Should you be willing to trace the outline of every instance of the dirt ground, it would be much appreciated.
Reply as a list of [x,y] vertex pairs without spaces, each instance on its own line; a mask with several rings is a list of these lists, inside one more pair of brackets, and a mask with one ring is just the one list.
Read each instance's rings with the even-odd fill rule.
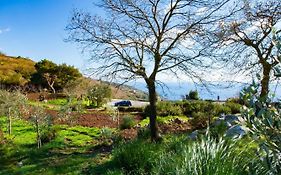
[[[74,113],[72,114],[77,116],[77,121],[76,119],[75,125],[78,125],[88,127],[94,127],[101,128],[105,127],[114,128],[118,128],[119,124],[122,120],[123,116],[124,116],[129,114],[124,113],[120,114],[119,118],[119,122],[118,120],[113,118],[109,115],[102,111],[90,111],[90,112],[83,114],[78,114],[78,115]],[[172,123],[168,124],[161,124],[159,125],[159,129],[162,134],[175,133],[181,133],[193,130],[190,124],[186,122],[182,122],[178,120]],[[128,139],[132,139],[136,137],[138,132],[139,127],[133,127],[135,128],[121,130],[120,134],[123,138]],[[48,110],[47,112],[53,116],[55,123],[62,124],[68,124],[61,121],[59,121],[57,117],[58,117],[58,112],[53,110]],[[143,117],[139,114],[135,114],[134,117],[136,123],[140,122],[142,118]]]
[[[136,123],[140,122],[142,120],[142,116],[140,114],[136,114],[120,113],[119,117],[118,118],[114,118],[105,112],[103,111],[92,110],[88,110],[87,113],[82,114],[78,114],[73,112],[71,115],[76,118],[74,125],[78,125],[88,127],[93,127],[102,128],[106,127],[113,128],[118,128],[120,123],[122,120],[123,116],[128,115],[133,115]],[[160,132],[164,134],[171,133],[178,133],[185,132],[193,130],[192,129],[191,125],[188,123],[177,120],[169,124],[160,124],[159,127]],[[125,129],[120,132],[120,135],[126,139],[131,139],[136,137],[139,128],[135,127],[130,129]],[[53,118],[54,123],[59,124],[70,124],[66,122],[59,119],[59,115],[58,111],[52,110],[46,110],[48,114],[50,114]],[[38,93],[29,93],[31,94],[27,94],[28,98],[32,100],[38,101],[39,99],[40,94]],[[52,97],[47,95],[46,94],[46,99],[52,99]]]

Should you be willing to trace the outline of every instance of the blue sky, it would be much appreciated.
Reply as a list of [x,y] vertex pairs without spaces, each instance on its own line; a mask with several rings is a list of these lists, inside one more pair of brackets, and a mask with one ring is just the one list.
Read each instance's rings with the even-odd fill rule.
[[59,64],[64,63],[71,65],[73,65],[82,71],[87,63],[87,56],[80,53],[80,51],[75,44],[63,42],[67,36],[67,32],[64,30],[71,15],[72,10],[75,8],[93,11],[97,10],[93,4],[94,0],[0,0],[0,51],[11,56],[19,56],[28,57],[35,61],[38,61],[45,58],[49,59]]

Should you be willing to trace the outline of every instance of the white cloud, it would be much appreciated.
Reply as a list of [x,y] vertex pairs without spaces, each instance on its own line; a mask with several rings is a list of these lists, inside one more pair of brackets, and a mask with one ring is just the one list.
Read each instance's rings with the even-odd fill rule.
[[10,30],[10,28],[3,28],[5,29],[0,29],[0,34],[7,32],[11,31]]

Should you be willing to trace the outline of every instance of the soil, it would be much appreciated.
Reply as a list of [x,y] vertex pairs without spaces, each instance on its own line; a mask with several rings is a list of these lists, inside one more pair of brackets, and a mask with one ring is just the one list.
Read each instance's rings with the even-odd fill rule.
[[[93,127],[102,128],[106,127],[113,128],[118,128],[119,124],[122,120],[123,116],[128,115],[125,113],[120,114],[119,121],[115,120],[109,115],[102,111],[92,111],[85,114],[79,114],[77,119],[76,124],[77,125],[88,127]],[[187,132],[192,130],[191,126],[188,122],[184,122],[176,121],[168,124],[163,124],[159,125],[159,129],[161,133],[165,134],[172,133],[182,133]],[[129,140],[137,137],[138,127],[133,127],[135,128],[125,129],[120,131],[120,134],[124,139]],[[67,123],[57,120],[57,118],[58,112],[53,110],[47,110],[47,114],[48,113],[53,116],[54,120],[55,123],[60,124],[67,124]],[[137,114],[135,114],[134,118],[137,124],[142,119],[141,115]],[[73,115],[78,115],[74,113],[73,113]]]
[[[102,128],[106,127],[113,128],[118,128],[119,124],[122,120],[123,116],[129,115],[133,115],[136,122],[137,123],[141,121],[143,117],[139,114],[125,113],[120,113],[119,121],[110,116],[110,115],[103,111],[92,110],[88,110],[87,113],[83,114],[78,114],[74,112],[70,115],[72,115],[78,118],[77,119],[74,125],[78,125],[88,127],[93,127]],[[159,125],[159,129],[161,133],[165,134],[170,133],[180,133],[185,132],[193,130],[192,129],[191,125],[187,122],[182,122],[177,120],[169,124],[163,124]],[[129,140],[135,138],[137,135],[138,127],[133,127],[135,128],[121,130],[120,135],[124,138]],[[46,112],[52,116],[54,120],[54,123],[59,124],[67,124],[69,123],[59,120],[58,115],[58,111],[52,110],[46,110]],[[27,95],[29,99],[37,101],[39,100],[40,93],[29,93]],[[47,99],[51,99],[54,97],[46,95],[45,98]]]

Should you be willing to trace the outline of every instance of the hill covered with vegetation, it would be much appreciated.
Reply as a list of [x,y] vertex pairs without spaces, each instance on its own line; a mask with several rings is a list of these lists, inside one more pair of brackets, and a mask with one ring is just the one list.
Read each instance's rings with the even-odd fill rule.
[[35,62],[30,59],[21,57],[15,57],[7,56],[3,54],[0,54],[0,81],[2,85],[24,85],[30,81],[31,77],[36,71],[35,66],[34,68]]
[[[88,82],[89,85],[94,85],[104,83],[97,80],[90,79],[82,76],[82,74],[75,67],[64,64],[58,65],[46,59],[42,60],[37,63],[29,58],[8,56],[1,53],[0,56],[0,80],[1,88],[10,89],[8,88],[16,89],[21,88],[29,92],[31,88],[33,92],[34,91],[40,91],[40,89],[46,88],[56,93],[56,90],[61,91],[68,86],[75,80],[81,77],[84,81],[82,82]],[[112,98],[126,99],[137,100],[147,100],[148,96],[145,92],[141,91],[129,86],[120,86],[117,84],[113,84],[106,82],[110,87],[112,91]],[[79,83],[80,80],[75,84]]]

